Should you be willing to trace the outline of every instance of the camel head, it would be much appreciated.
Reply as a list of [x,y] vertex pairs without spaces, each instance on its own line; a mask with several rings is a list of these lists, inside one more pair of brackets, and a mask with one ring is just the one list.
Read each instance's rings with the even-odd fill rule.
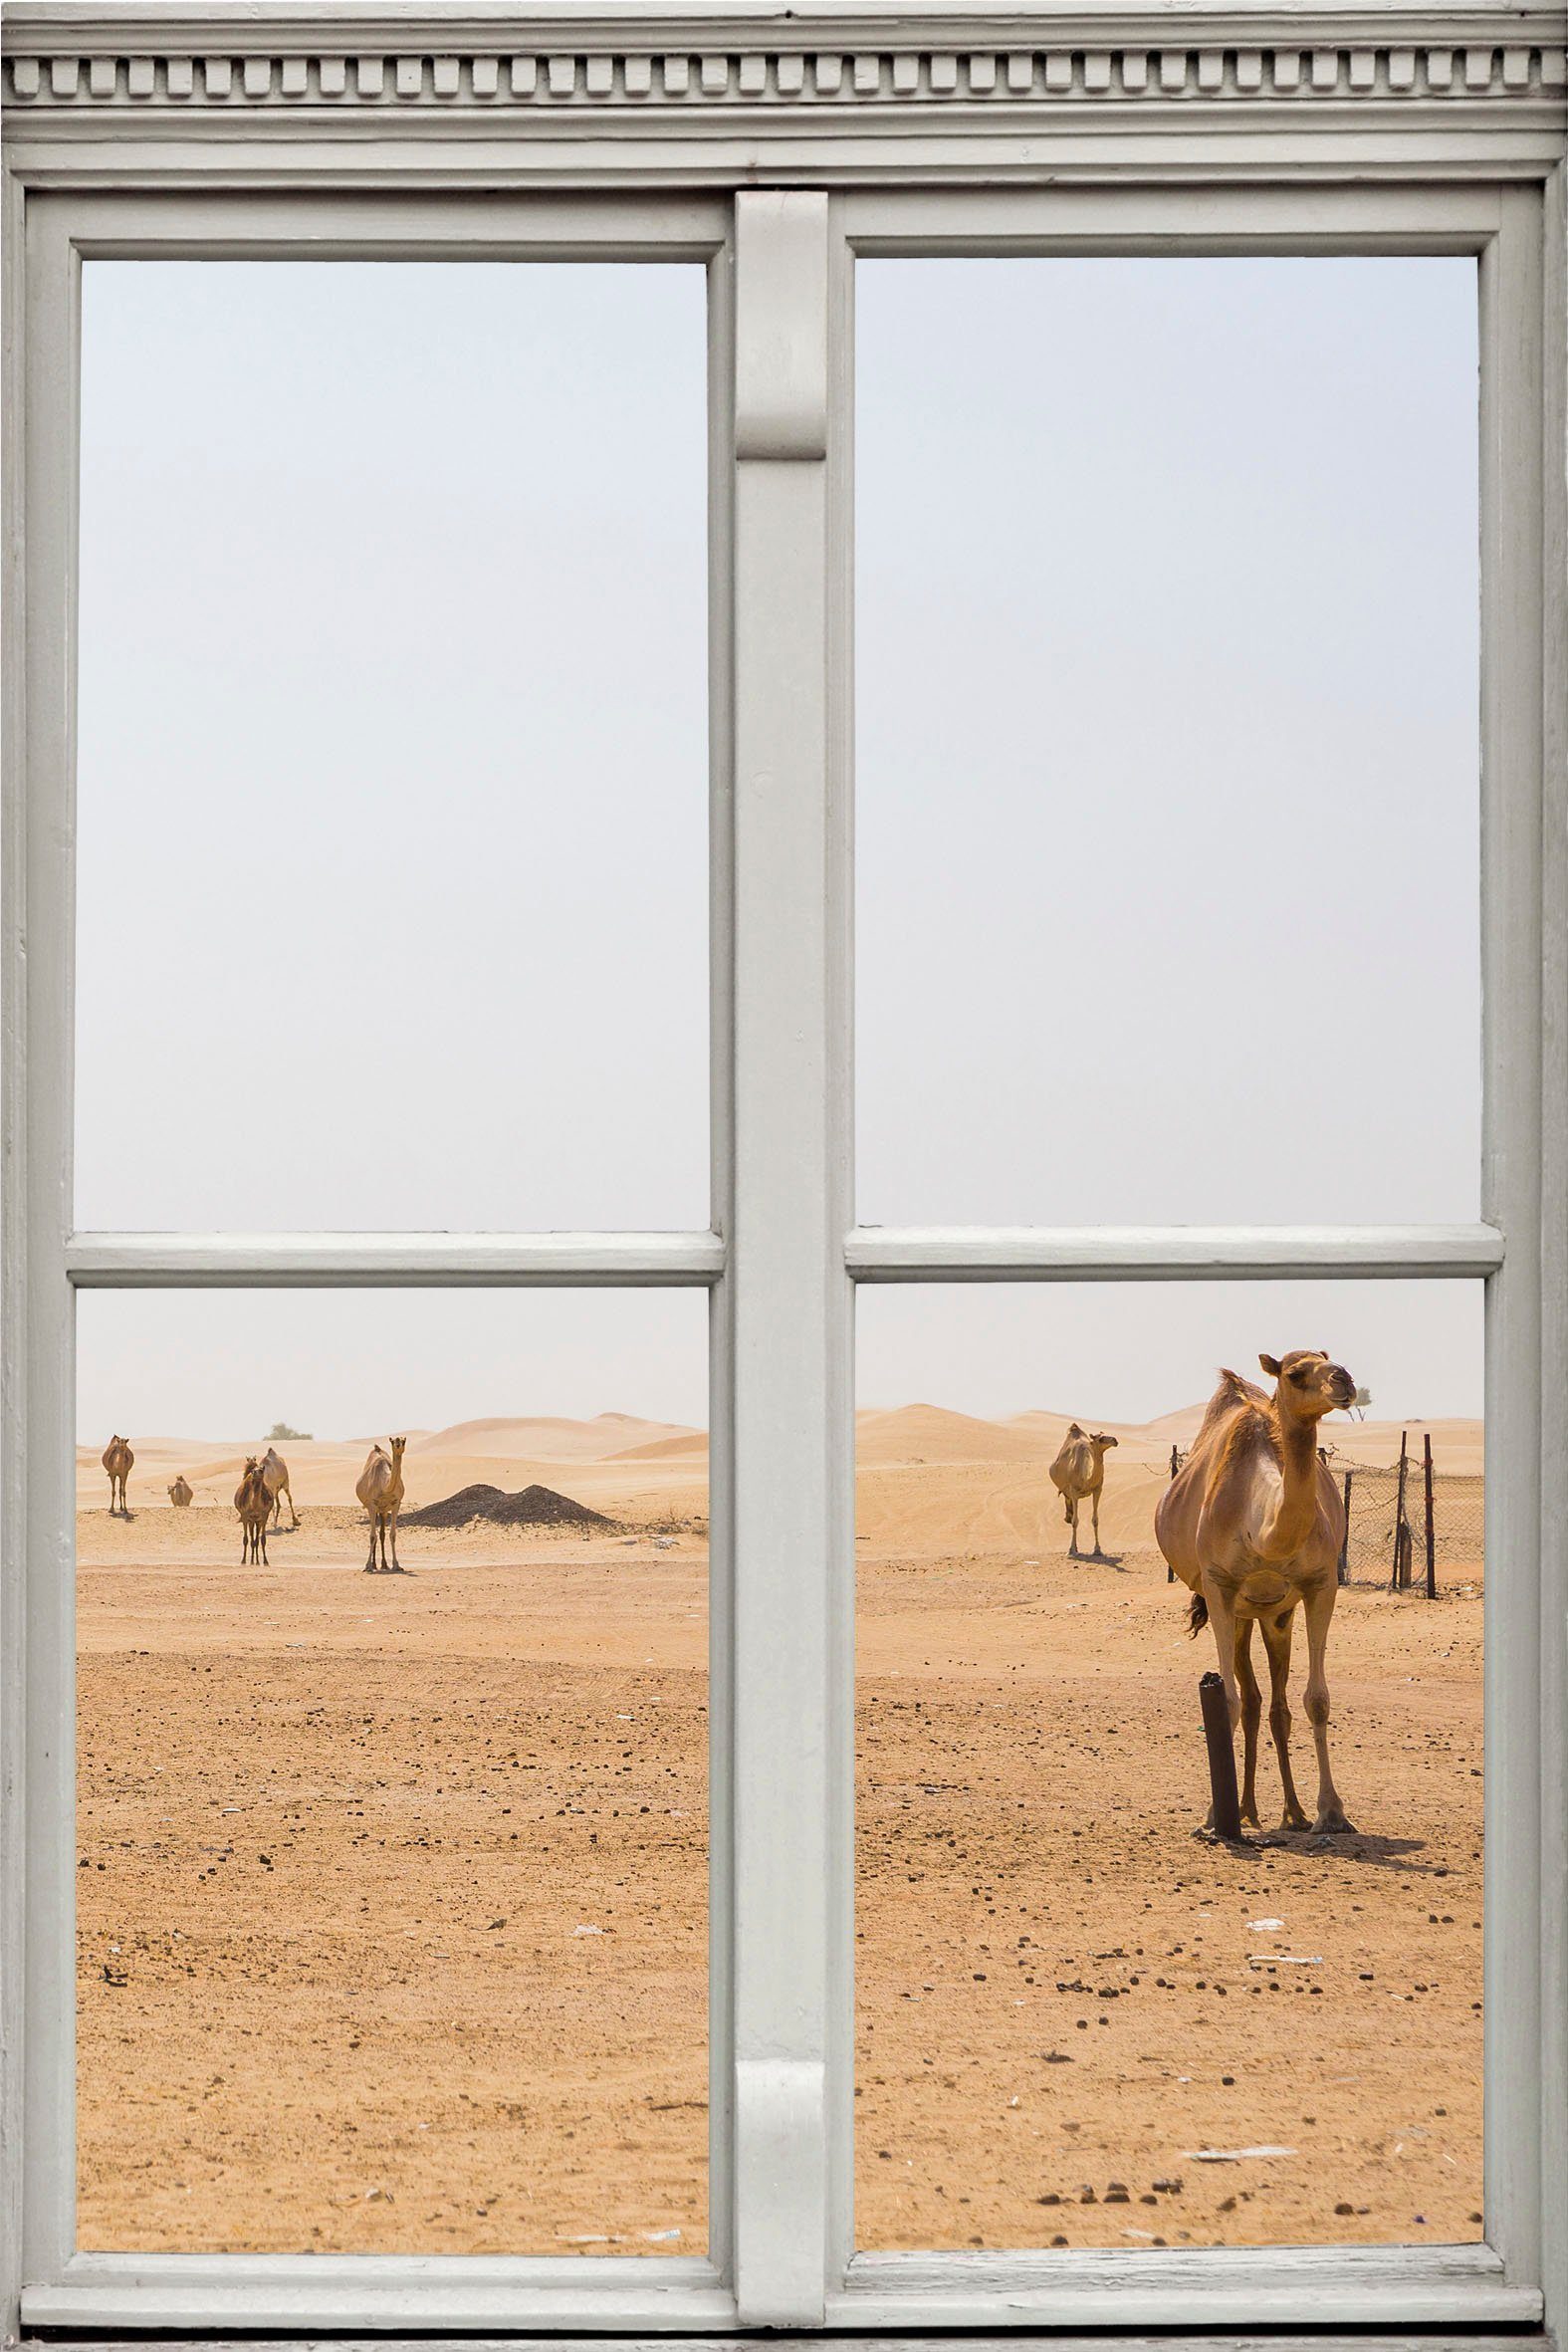
[[1102,1433],[1093,1433],[1088,1440],[1097,1458],[1102,1456],[1105,1450],[1117,1446],[1119,1442],[1115,1436]]
[[390,1440],[392,1461],[394,1468],[399,1468],[407,1442],[406,1437],[395,1437]]
[[1264,1353],[1259,1356],[1260,1367],[1276,1380],[1275,1402],[1282,1414],[1299,1421],[1314,1421],[1353,1402],[1356,1384],[1346,1368],[1330,1360],[1325,1351],[1300,1349],[1288,1352],[1282,1360]]

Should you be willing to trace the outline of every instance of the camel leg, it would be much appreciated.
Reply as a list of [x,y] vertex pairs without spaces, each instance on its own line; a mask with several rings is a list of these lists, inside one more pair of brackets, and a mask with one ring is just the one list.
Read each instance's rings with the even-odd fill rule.
[[376,1573],[376,1534],[377,1523],[375,1515],[372,1511],[369,1515],[369,1549],[364,1572]]
[[1069,1557],[1079,1557],[1077,1540],[1078,1529],[1078,1503],[1075,1497],[1068,1500],[1068,1519],[1071,1530]]
[[1294,1784],[1289,1758],[1290,1713],[1286,1696],[1291,1650],[1293,1612],[1286,1615],[1283,1625],[1264,1621],[1263,1637],[1268,1656],[1271,1684],[1270,1729],[1278,1760],[1284,1802],[1282,1829],[1303,1830],[1309,1826]]
[[1099,1494],[1097,1490],[1092,1497],[1093,1554],[1096,1558],[1101,1557],[1101,1540],[1098,1521]]
[[1236,1629],[1235,1654],[1237,1676],[1241,1697],[1241,1723],[1243,1735],[1243,1779],[1239,1807],[1240,1820],[1255,1827],[1261,1827],[1256,1804],[1255,1778],[1261,1711],[1261,1696],[1251,1657],[1252,1619],[1238,1621]]
[[1327,1734],[1330,1706],[1325,1667],[1327,1634],[1336,1599],[1336,1582],[1331,1579],[1308,1594],[1304,1604],[1308,1643],[1308,1674],[1304,1695],[1305,1710],[1312,1728],[1318,1766],[1317,1810],[1313,1828],[1322,1834],[1351,1830],[1331,1772]]
[[291,1511],[291,1529],[297,1529],[299,1523],[296,1508],[293,1501],[292,1490],[286,1487],[283,1491],[288,1494]]
[[259,1556],[260,1564],[268,1564],[267,1543],[267,1521],[264,1515],[259,1524],[257,1534],[259,1545]]
[[396,1549],[396,1532],[397,1517],[395,1511],[390,1518],[391,1556],[392,1572],[401,1572]]
[[1240,1699],[1235,1670],[1236,1646],[1236,1620],[1232,1598],[1204,1576],[1203,1590],[1217,1647],[1219,1668],[1225,1688],[1232,1733],[1240,1720]]

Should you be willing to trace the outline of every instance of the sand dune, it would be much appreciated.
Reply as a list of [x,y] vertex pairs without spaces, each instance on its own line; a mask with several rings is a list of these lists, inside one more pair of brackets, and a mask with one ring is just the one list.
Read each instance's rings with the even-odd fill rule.
[[980,1418],[922,1402],[891,1410],[863,1410],[856,1418],[857,1461],[863,1467],[902,1463],[1035,1460],[1042,1451],[1039,1439],[1005,1422]]
[[706,1462],[710,1450],[707,1432],[695,1431],[655,1440],[646,1444],[630,1447],[607,1458],[613,1462],[672,1461]]
[[467,1454],[492,1458],[565,1461],[605,1459],[623,1451],[629,1446],[701,1434],[682,1427],[617,1413],[604,1413],[589,1421],[560,1417],[489,1418],[466,1421],[422,1436],[410,1445],[409,1454]]

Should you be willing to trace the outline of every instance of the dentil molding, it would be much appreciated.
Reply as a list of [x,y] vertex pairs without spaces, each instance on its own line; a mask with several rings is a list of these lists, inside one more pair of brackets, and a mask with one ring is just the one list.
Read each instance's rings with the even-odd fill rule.
[[1563,14],[1550,10],[1223,12],[1201,9],[1137,12],[769,9],[603,16],[560,9],[300,7],[294,12],[142,5],[113,10],[14,0],[5,24],[5,94],[14,108],[51,115],[501,116],[793,118],[1039,114],[1061,109],[1285,106],[1296,110],[1395,101],[1426,109],[1562,103],[1566,82]]

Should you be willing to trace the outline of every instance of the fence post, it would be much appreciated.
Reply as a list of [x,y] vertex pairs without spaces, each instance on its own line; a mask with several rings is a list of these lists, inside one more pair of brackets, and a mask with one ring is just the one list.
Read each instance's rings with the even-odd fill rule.
[[1350,1520],[1353,1480],[1353,1470],[1347,1469],[1344,1475],[1343,1489],[1344,1529],[1337,1565],[1337,1580],[1340,1585],[1348,1584],[1348,1554],[1350,1531]]
[[[1174,1441],[1171,1450],[1170,1479],[1173,1483],[1180,1468],[1179,1447]],[[1168,1561],[1167,1572],[1168,1585],[1176,1580],[1174,1567]]]
[[1233,1741],[1228,1703],[1222,1677],[1212,1669],[1200,1678],[1200,1701],[1210,1769],[1213,1809],[1213,1827],[1216,1837],[1229,1842],[1238,1842],[1241,1836]]
[[1430,1431],[1424,1434],[1424,1473],[1426,1516],[1426,1596],[1434,1600],[1437,1596],[1435,1528],[1434,1517],[1434,1471],[1432,1441]]
[[1406,1563],[1406,1506],[1408,1471],[1408,1432],[1402,1430],[1401,1453],[1399,1462],[1396,1510],[1394,1521],[1391,1589],[1400,1589],[1409,1578]]

